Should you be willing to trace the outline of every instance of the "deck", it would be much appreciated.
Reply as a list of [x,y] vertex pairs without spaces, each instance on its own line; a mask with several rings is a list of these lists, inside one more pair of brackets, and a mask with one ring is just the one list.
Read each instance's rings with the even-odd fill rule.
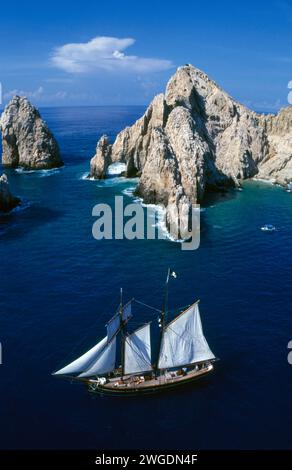
[[96,380],[90,380],[89,384],[96,385],[95,391],[114,392],[119,392],[124,393],[137,391],[138,392],[163,388],[170,388],[176,385],[182,384],[186,382],[191,381],[207,374],[213,370],[213,364],[209,364],[199,370],[191,370],[182,375],[178,375],[177,372],[167,372],[160,376],[146,380],[144,376],[127,376],[116,378],[112,378],[106,383],[102,385],[98,385]]

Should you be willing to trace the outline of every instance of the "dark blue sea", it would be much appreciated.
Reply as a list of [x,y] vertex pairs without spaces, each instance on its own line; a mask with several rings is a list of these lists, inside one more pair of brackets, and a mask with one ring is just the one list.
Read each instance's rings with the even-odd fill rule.
[[[116,178],[102,182],[84,180],[98,138],[106,132],[112,141],[119,130],[134,122],[145,110],[141,107],[84,107],[80,108],[49,108],[40,110],[59,141],[65,166],[53,172],[27,173],[8,170],[11,189],[24,200],[22,208],[0,218],[0,254],[1,258],[0,309],[0,337],[3,363],[0,367],[0,445],[2,449],[28,448],[107,449],[247,449],[292,448],[292,366],[287,362],[288,343],[292,338],[292,196],[282,188],[255,181],[246,182],[241,190],[207,200],[201,215],[201,245],[197,251],[182,251],[180,244],[165,240],[95,240],[92,235],[92,207],[99,202],[113,204],[114,196],[124,194],[131,201],[130,191],[136,181]],[[170,285],[169,306],[174,309],[188,304],[199,298],[204,331],[212,350],[221,359],[209,379],[183,390],[161,395],[128,399],[93,396],[81,385],[51,376],[52,372],[88,349],[104,335],[104,324],[114,312],[119,302],[119,288],[123,286],[125,298],[135,297],[157,308],[161,307],[164,280],[169,266],[179,275]],[[153,319],[153,311],[138,309],[135,322]],[[278,229],[273,232],[262,232],[260,226],[273,223]]]

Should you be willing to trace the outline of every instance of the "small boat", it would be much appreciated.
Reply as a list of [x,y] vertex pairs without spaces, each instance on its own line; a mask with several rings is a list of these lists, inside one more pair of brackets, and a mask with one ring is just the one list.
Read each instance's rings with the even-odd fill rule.
[[168,286],[171,275],[176,278],[176,274],[168,270],[165,288],[163,307],[159,313],[158,322],[159,342],[155,359],[152,349],[151,330],[151,322],[144,324],[134,331],[129,331],[129,325],[132,318],[132,306],[136,302],[146,307],[153,308],[134,298],[124,305],[121,292],[121,298],[118,310],[106,325],[107,335],[83,355],[53,374],[67,377],[74,380],[84,382],[87,387],[88,391],[105,395],[130,396],[144,394],[149,394],[176,388],[191,383],[208,375],[213,371],[213,364],[217,359],[210,349],[203,332],[199,309],[199,300],[188,306],[178,313],[171,321],[167,322],[167,312]]
[[260,228],[262,229],[260,230],[265,231],[269,231],[269,232],[277,230],[276,229],[276,227],[274,225],[270,224],[266,224]]

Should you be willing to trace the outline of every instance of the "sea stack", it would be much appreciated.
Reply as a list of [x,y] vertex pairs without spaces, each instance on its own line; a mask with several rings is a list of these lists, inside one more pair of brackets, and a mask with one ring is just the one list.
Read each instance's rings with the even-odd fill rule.
[[36,170],[49,169],[62,166],[63,163],[61,159],[58,145],[52,133],[41,117],[39,111],[24,97],[15,96],[6,107],[0,119],[0,129],[2,133],[2,165],[9,167],[22,167],[26,169],[32,169]]
[[110,151],[109,150],[110,148],[107,136],[103,135],[98,142],[96,149],[96,153],[90,162],[90,171],[89,178],[102,179],[106,177],[106,172],[108,167],[111,163]]
[[[187,206],[201,201],[207,191],[220,190],[225,187],[240,185],[240,181],[252,177],[269,178],[280,184],[285,185],[292,181],[292,106],[285,108],[276,115],[262,115],[254,112],[233,99],[202,71],[190,65],[180,66],[169,81],[165,93],[156,96],[142,117],[133,125],[120,132],[112,145],[104,142],[99,148],[98,161],[124,162],[127,166],[127,176],[141,175],[137,191],[146,203],[163,203],[167,209],[168,222],[175,223],[175,214],[185,212]],[[100,172],[95,175],[100,178]]]
[[3,212],[8,212],[20,204],[20,199],[12,195],[11,191],[10,191],[8,179],[6,175],[4,174],[3,173],[1,177],[0,175],[0,211]]

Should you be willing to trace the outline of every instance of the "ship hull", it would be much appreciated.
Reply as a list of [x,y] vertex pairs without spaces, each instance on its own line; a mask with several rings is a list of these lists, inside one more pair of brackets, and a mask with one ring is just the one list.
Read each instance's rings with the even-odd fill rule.
[[178,376],[173,378],[168,379],[164,376],[137,384],[130,384],[123,386],[116,385],[118,381],[113,381],[103,385],[98,385],[94,386],[94,381],[88,381],[88,391],[92,393],[96,393],[100,395],[119,396],[127,396],[150,395],[175,390],[193,384],[193,383],[206,377],[213,372],[213,365],[210,364],[206,367],[198,371],[192,371],[181,377]]

